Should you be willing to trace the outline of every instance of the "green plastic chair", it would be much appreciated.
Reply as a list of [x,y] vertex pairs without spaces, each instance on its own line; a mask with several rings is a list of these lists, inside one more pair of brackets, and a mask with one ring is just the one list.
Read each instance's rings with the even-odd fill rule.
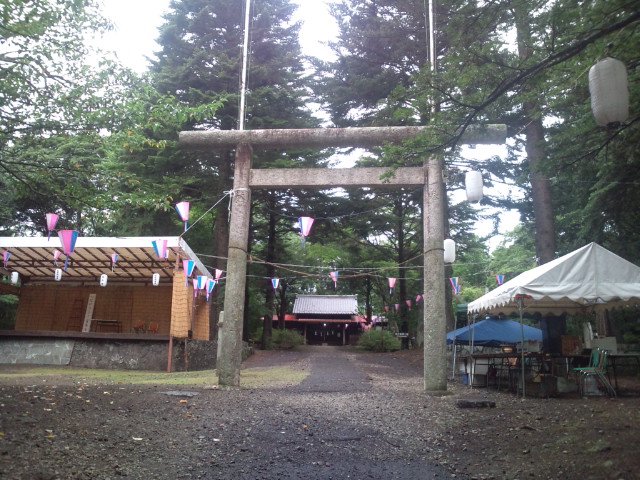
[[585,371],[591,370],[598,367],[600,360],[600,348],[592,348],[591,355],[589,365],[585,367],[578,367],[571,369],[575,372],[581,373]]
[[594,376],[599,383],[606,389],[608,396],[615,397],[617,396],[616,392],[607,377],[607,362],[608,350],[601,350],[598,355],[598,364],[594,367],[586,367],[580,370],[581,378],[579,384],[581,396],[583,394],[584,388],[584,382],[589,376]]

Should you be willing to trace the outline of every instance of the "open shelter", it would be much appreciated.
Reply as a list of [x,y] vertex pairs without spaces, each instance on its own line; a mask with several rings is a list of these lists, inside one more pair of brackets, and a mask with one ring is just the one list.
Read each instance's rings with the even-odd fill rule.
[[[0,251],[9,253],[7,260],[0,268],[0,274],[19,279],[16,285],[4,284],[3,292],[18,295],[17,315],[14,330],[0,332],[0,361],[11,363],[53,363],[68,364],[73,356],[79,357],[82,351],[90,366],[106,366],[106,357],[121,359],[125,367],[159,369],[158,361],[151,365],[143,361],[149,354],[132,347],[144,343],[162,343],[165,363],[168,355],[170,370],[173,342],[177,339],[186,339],[209,342],[209,307],[204,290],[200,290],[191,280],[197,276],[212,277],[207,269],[181,237],[79,237],[70,255],[62,253],[61,241],[56,237],[0,237]],[[35,337],[42,346],[37,354],[23,349]],[[188,279],[183,268],[183,260],[192,261],[193,269]],[[159,256],[152,242],[165,246]]]
[[[560,315],[564,313],[585,313],[625,306],[640,304],[640,267],[624,259],[595,243],[591,243],[545,264],[522,273],[469,304],[467,310],[469,314],[480,313],[508,314],[516,311],[520,315],[521,325],[524,311],[539,312],[544,315]],[[522,349],[522,378],[525,377],[524,349]],[[524,384],[522,390],[524,396]]]

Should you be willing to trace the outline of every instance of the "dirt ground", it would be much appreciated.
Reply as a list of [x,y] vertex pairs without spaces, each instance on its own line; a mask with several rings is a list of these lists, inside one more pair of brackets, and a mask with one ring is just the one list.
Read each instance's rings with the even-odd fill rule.
[[[421,352],[407,351],[384,354],[360,353],[349,348],[317,347],[288,352],[257,352],[243,364],[242,388],[212,388],[214,372],[164,378],[162,374],[133,375],[129,372],[111,372],[102,376],[87,372],[0,365],[0,478],[13,480],[96,479],[383,479],[640,479],[640,396],[622,396],[616,399],[570,395],[551,399],[527,398],[523,400],[509,393],[452,383],[444,396],[423,393]],[[458,408],[459,399],[481,399],[496,403],[494,408]],[[624,386],[635,387],[637,379],[620,379]]]

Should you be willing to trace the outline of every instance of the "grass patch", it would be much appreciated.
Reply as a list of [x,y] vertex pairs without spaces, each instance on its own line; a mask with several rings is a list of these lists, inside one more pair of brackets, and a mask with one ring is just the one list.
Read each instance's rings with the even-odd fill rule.
[[[170,373],[153,371],[110,370],[55,367],[26,367],[10,373],[0,373],[0,383],[11,384],[40,383],[44,382],[63,385],[80,384],[103,384],[110,385],[119,384],[142,385],[175,385],[203,387],[217,384],[217,370],[207,370],[187,372],[174,372]],[[245,369],[241,371],[241,387],[273,386],[297,384],[309,374],[303,371],[282,367]]]
[[241,385],[245,387],[274,386],[280,386],[298,384],[308,376],[309,372],[284,366],[278,367],[246,369],[241,371]]

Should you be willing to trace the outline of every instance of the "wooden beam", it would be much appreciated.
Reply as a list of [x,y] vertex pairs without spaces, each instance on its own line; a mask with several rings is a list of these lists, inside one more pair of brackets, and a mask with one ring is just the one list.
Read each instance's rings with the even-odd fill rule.
[[[318,148],[363,147],[379,146],[385,143],[399,143],[425,133],[443,136],[444,141],[454,138],[461,133],[454,128],[450,131],[445,128],[435,128],[431,126],[407,126],[403,127],[364,127],[342,128],[292,129],[188,131],[179,132],[179,143],[187,149],[215,149],[234,148],[239,144],[249,144],[254,149],[283,148],[289,149],[314,147]],[[502,124],[489,124],[485,125],[474,125],[467,127],[460,137],[460,143],[469,144],[503,144],[506,139],[506,126]]]
[[404,167],[396,169],[390,177],[381,179],[386,174],[392,172],[390,168],[380,167],[368,167],[364,168],[324,168],[298,169],[294,168],[282,169],[250,169],[250,186],[254,188],[332,188],[338,186],[346,188],[352,187],[389,186],[411,186],[424,184],[424,167]]

